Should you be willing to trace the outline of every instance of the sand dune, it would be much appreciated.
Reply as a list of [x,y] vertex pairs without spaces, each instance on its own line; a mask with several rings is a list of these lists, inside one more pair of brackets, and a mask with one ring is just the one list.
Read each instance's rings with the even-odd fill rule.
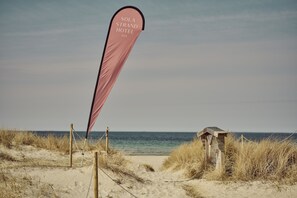
[[[181,172],[161,171],[162,162],[166,159],[166,156],[126,156],[125,158],[129,161],[126,168],[142,179],[141,182],[132,177],[105,169],[99,170],[99,197],[134,197],[132,196],[154,198],[158,197],[167,198],[196,197],[269,197],[296,197],[297,193],[297,185],[289,186],[257,182],[233,182],[225,183],[213,181],[207,181],[202,179],[186,181]],[[37,148],[30,146],[22,146],[17,149],[8,149],[1,146],[0,152],[9,154],[14,160],[1,159],[0,165],[3,174],[10,174],[15,178],[14,182],[24,182],[24,178],[29,181],[24,186],[21,191],[22,197],[61,197],[69,198],[94,197],[93,193],[92,168],[92,152],[86,152],[84,157],[79,153],[75,153],[74,158],[74,168],[68,168],[68,156],[60,153]],[[81,166],[81,159],[84,158],[83,166]],[[151,171],[146,167],[152,167]],[[9,186],[5,188],[9,190]],[[119,183],[123,188],[118,185]]]

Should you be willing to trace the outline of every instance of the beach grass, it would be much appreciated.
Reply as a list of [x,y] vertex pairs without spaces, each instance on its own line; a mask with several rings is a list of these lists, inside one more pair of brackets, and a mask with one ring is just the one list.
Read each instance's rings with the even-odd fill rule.
[[[239,147],[237,142],[237,149],[232,155],[232,152],[226,154],[229,162],[227,165],[231,171],[229,173],[233,179],[246,180],[246,181],[253,180],[266,180],[283,182],[288,183],[293,183],[297,182],[297,147],[296,143],[288,140],[284,141],[280,141],[271,139],[267,139],[259,142],[248,142],[242,145],[244,147]],[[232,140],[236,146],[236,140]]]
[[[26,174],[19,175],[17,176],[13,174],[12,170],[10,170],[0,169],[0,197],[7,198],[14,198],[31,197],[32,195],[35,197],[58,197],[55,192],[51,184],[46,183],[42,183],[39,181],[34,180],[33,178]],[[33,191],[32,192],[32,188],[37,189]]]
[[186,195],[192,198],[203,198],[203,195],[202,197],[199,191],[198,191],[196,187],[189,185],[183,185],[182,188],[186,191]]
[[163,164],[163,168],[168,169],[170,168],[174,170],[179,170],[184,169],[187,176],[192,178],[201,178],[203,174],[204,168],[204,157],[205,159],[202,142],[196,140],[189,143],[187,143],[183,144],[176,149],[172,151],[169,157],[165,160]]
[[204,160],[204,152],[202,144],[200,140],[194,140],[190,143],[182,145],[173,151],[163,165],[164,169],[171,169],[175,170],[184,169],[187,177],[205,178],[211,180],[256,181],[254,180],[269,181],[274,181],[287,184],[295,184],[297,181],[297,143],[289,140],[282,141],[271,139],[267,139],[257,142],[244,142],[243,144],[233,136],[229,135],[225,141],[225,155],[226,157],[224,170],[221,171],[215,170],[214,166],[209,164],[206,168],[203,164]]
[[1,197],[10,198],[20,197],[24,196],[23,191],[26,187],[26,186],[30,186],[32,181],[30,177],[17,177],[13,176],[11,172],[8,170],[0,169],[0,189]]
[[0,152],[0,160],[2,161],[6,160],[4,161],[16,161],[16,159],[12,156],[9,154],[5,152]]
[[154,168],[150,165],[148,164],[141,164],[141,168],[142,167],[148,172],[155,172]]
[[[0,144],[9,149],[13,148],[17,149],[25,145],[29,145],[38,148],[45,149],[51,151],[57,151],[63,154],[69,154],[69,137],[65,135],[65,136],[61,137],[57,137],[50,135],[43,137],[37,135],[32,132],[24,131],[10,130],[0,129]],[[112,148],[108,148],[108,158],[106,158],[106,150],[105,141],[101,140],[97,142],[93,143],[85,143],[84,140],[78,140],[73,147],[73,153],[78,152],[83,150],[86,151],[97,151],[100,153],[99,157],[99,161],[100,165],[104,168],[108,168],[108,164],[111,164],[115,166],[124,166],[128,163],[124,158],[123,154],[116,150]],[[2,152],[0,156],[1,158],[13,161],[13,158],[6,153]],[[105,155],[101,155],[101,153],[105,153]]]
[[[65,135],[66,136],[60,137],[56,137],[52,135],[51,134],[45,137],[42,137],[37,135],[32,132],[28,131],[8,130],[4,129],[0,129],[0,144],[8,148],[17,147],[21,146],[22,145],[29,145],[33,146],[37,148],[41,148],[54,151],[58,151],[67,154],[69,154],[69,137]],[[93,145],[91,144],[87,144],[83,147],[86,151],[93,150],[97,149],[99,147],[103,149],[104,148],[98,143]],[[84,140],[78,140],[77,144],[79,148],[82,148],[84,144]],[[79,150],[75,147],[73,147],[73,151],[76,152]]]
[[[0,177],[0,193],[6,193],[4,197],[21,197],[18,193],[18,189],[22,190],[27,186],[26,182],[31,178],[23,180],[11,174],[10,170],[2,171],[6,168],[35,167],[68,167],[68,159],[62,158],[58,160],[51,160],[44,158],[38,160],[29,158],[17,159],[10,155],[9,150],[15,149],[19,150],[23,148],[23,146],[32,146],[38,149],[45,149],[51,151],[55,151],[59,152],[63,155],[69,154],[69,137],[65,136],[61,137],[57,137],[50,135],[43,137],[37,135],[31,132],[0,129],[0,146],[7,148],[8,152],[0,151],[1,168]],[[116,174],[144,183],[146,181],[127,168],[128,159],[126,160],[123,154],[112,148],[108,148],[108,155],[106,151],[105,141],[99,141],[95,143],[85,143],[82,139],[81,141],[77,141],[75,147],[73,144],[73,151],[76,152],[81,151],[80,149],[84,147],[84,151],[99,151],[99,167],[111,171]],[[93,159],[86,159],[84,165],[91,165]],[[10,195],[3,191],[7,188],[11,189]],[[42,186],[47,188],[50,186]],[[43,191],[39,192],[43,195]],[[49,189],[45,192],[50,192]]]

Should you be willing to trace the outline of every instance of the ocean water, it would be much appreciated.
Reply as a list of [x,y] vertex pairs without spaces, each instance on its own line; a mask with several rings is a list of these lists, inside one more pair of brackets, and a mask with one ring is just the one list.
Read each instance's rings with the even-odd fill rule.
[[[195,136],[196,138],[196,132],[128,132],[126,131],[118,132],[109,131],[109,140],[111,147],[112,147],[128,155],[169,155],[172,150],[182,144],[192,141]],[[272,133],[250,132],[240,133],[242,132],[236,132],[232,134],[234,134],[236,138],[240,138],[242,134],[248,139],[253,141],[257,141],[268,138],[273,139],[277,139],[282,140],[290,136],[293,141],[297,142],[297,133],[294,134],[290,133]],[[35,131],[33,132],[40,136],[44,136],[53,135],[59,137],[65,136],[69,136],[69,131]],[[88,138],[91,143],[99,140],[104,134],[104,132],[91,132]],[[78,131],[74,133],[76,140],[84,139],[86,133]]]

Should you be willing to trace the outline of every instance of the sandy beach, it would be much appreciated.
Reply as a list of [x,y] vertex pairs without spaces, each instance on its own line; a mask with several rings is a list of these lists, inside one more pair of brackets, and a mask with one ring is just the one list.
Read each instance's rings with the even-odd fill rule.
[[[275,197],[296,197],[297,191],[297,185],[290,186],[284,185],[278,185],[271,183],[264,183],[259,181],[251,182],[230,182],[208,181],[202,179],[188,180],[184,178],[182,172],[173,172],[168,170],[164,171],[161,167],[163,162],[168,156],[125,156],[127,163],[127,169],[139,177],[138,179],[128,174],[118,173],[108,169],[103,169],[99,171],[99,197],[147,197],[151,198],[160,197],[167,198],[196,197],[189,194],[189,190],[195,190],[199,197]],[[22,197],[61,197],[69,198],[94,197],[93,192],[92,169],[92,152],[86,152],[83,157],[78,151],[73,156],[74,160],[73,167],[69,169],[68,164],[69,156],[58,152],[40,149],[30,146],[21,146],[17,148],[9,149],[0,145],[0,153],[8,154],[13,158],[9,159],[1,159],[1,169],[2,173],[9,174],[15,178],[15,186],[24,184],[21,190]],[[6,190],[10,190],[8,186]],[[82,157],[83,162],[81,167]],[[146,168],[151,167],[151,169]]]

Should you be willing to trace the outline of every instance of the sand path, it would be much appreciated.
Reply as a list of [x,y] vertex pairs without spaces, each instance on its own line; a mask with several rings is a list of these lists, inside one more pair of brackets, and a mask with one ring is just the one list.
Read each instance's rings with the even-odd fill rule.
[[[180,183],[176,183],[166,182],[168,181],[179,180],[179,175],[168,172],[159,170],[163,161],[166,157],[162,156],[128,156],[127,159],[132,162],[128,164],[128,168],[134,172],[135,174],[144,179],[145,183],[138,182],[132,178],[124,177],[107,170],[103,169],[104,172],[99,171],[99,193],[100,197],[112,197],[116,198],[125,197],[133,197],[134,194],[137,197],[147,197],[156,198],[154,197],[174,198],[187,197]],[[93,192],[93,181],[91,181],[92,173],[92,166],[87,166],[85,167],[81,167],[69,169],[70,168],[22,168],[22,171],[43,183],[49,184],[54,191],[56,196],[60,197],[71,198],[75,197],[79,198],[84,197],[94,197]],[[121,186],[128,190],[132,195],[123,189],[108,177],[105,173],[115,180],[121,182]],[[145,168],[142,164],[150,164],[155,170],[154,172],[148,171]],[[90,182],[91,184],[89,189]]]
[[[60,197],[71,198],[94,197],[93,192],[92,169],[92,152],[85,153],[84,157],[79,153],[75,153],[74,158],[74,168],[67,167],[68,163],[68,156],[58,152],[48,151],[44,149],[37,149],[31,146],[23,146],[17,150],[1,148],[5,150],[4,152],[9,153],[18,161],[14,162],[7,162],[1,163],[1,167],[10,167],[9,171],[19,178],[26,177],[33,181],[30,187],[23,193],[23,197]],[[166,181],[178,180],[180,175],[165,171],[161,171],[160,168],[166,156],[124,156],[129,162],[126,168],[144,180],[140,182],[131,177],[104,169],[99,171],[99,197],[133,197],[134,194],[137,197],[149,197],[153,198],[157,197],[172,198],[187,197],[185,192],[180,184],[171,183]],[[154,170],[153,172],[146,169],[144,164],[150,165]],[[80,166],[81,158],[84,158],[84,166]],[[122,188],[116,183],[121,183]],[[131,193],[130,195],[127,191]]]

